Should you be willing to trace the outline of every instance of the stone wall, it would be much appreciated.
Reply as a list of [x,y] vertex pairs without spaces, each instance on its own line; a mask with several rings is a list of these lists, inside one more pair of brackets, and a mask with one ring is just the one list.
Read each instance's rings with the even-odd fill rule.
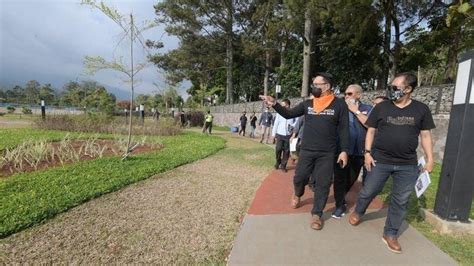
[[[430,87],[420,87],[416,88],[413,94],[413,98],[426,104],[429,106],[433,114],[445,114],[450,112],[454,93],[454,84],[447,84],[443,85],[438,85]],[[214,106],[210,108],[211,112],[215,114],[220,113],[231,114],[235,113],[239,114],[246,110],[247,113],[256,112],[257,114],[262,112],[264,107],[263,103],[260,100],[255,102],[239,103],[238,104]],[[377,96],[381,95],[385,95],[385,91],[367,91],[363,93],[362,101],[368,103]],[[292,98],[290,99],[292,106],[294,106],[303,100],[300,98]],[[230,124],[221,124],[226,125],[230,126]]]
[[[434,116],[436,129],[432,130],[434,146],[434,156],[436,161],[442,162],[446,140],[447,132],[449,124],[449,113],[451,109],[454,90],[454,85],[450,84],[430,87],[424,87],[416,88],[413,95],[413,98],[428,105]],[[215,106],[211,107],[211,112],[214,116],[214,124],[232,127],[239,127],[239,118],[242,112],[246,111],[249,118],[252,112],[256,112],[258,119],[264,108],[263,102],[257,102],[239,103],[239,104]],[[363,93],[362,102],[369,102],[379,95],[385,95],[384,91],[369,91]],[[301,98],[290,99],[293,106],[301,102]],[[262,132],[257,127],[257,136]],[[418,148],[419,152],[421,152],[421,147]],[[437,99],[440,99],[439,104]],[[250,130],[248,125],[248,131]]]

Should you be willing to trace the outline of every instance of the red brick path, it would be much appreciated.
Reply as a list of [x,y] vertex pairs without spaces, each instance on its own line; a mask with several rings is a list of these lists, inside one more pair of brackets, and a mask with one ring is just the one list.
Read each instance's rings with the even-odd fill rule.
[[[280,170],[274,170],[267,176],[257,191],[253,201],[248,211],[248,214],[257,215],[282,214],[299,213],[310,212],[312,208],[313,197],[313,193],[307,186],[305,193],[301,199],[301,207],[297,209],[292,209],[290,205],[290,200],[293,193],[293,186],[294,166],[290,166],[288,172],[284,173]],[[355,202],[362,185],[360,182],[356,182],[352,188],[346,196],[346,200],[348,204],[349,209],[352,208]],[[331,211],[335,209],[335,204],[332,187],[325,210],[326,211]],[[383,202],[377,197],[372,202],[369,207],[369,209],[380,209],[384,207]]]

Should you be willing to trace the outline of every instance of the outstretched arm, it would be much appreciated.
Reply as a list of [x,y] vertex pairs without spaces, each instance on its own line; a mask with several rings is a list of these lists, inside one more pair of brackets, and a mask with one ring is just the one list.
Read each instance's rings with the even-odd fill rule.
[[274,108],[276,112],[286,119],[294,118],[299,116],[304,115],[304,102],[302,102],[293,108],[290,109],[284,108],[279,104],[276,101],[273,97],[260,95],[260,99],[264,101],[266,105],[270,107],[270,106]]

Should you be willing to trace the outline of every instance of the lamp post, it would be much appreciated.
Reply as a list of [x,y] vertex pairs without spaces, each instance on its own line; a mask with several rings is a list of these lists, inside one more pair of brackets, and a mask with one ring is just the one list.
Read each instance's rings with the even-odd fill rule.
[[41,100],[41,114],[42,120],[45,120],[45,101],[43,100]]

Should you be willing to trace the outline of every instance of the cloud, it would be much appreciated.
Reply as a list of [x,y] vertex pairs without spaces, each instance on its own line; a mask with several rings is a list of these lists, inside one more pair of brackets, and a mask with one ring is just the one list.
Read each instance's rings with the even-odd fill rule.
[[[124,60],[128,59],[129,50],[126,37],[119,46],[116,45],[123,35],[119,27],[102,13],[87,6],[80,5],[78,1],[69,0],[65,1],[54,0],[42,1],[20,0],[1,0],[0,5],[0,84],[7,87],[17,84],[23,85],[29,80],[35,79],[41,83],[50,83],[58,89],[68,81],[93,79],[107,86],[128,90],[128,85],[122,82],[123,76],[111,71],[100,72],[93,76],[88,76],[84,74],[83,60],[85,55],[101,56],[107,59],[123,56]],[[133,13],[137,22],[145,20],[154,20],[155,16],[153,6],[156,0],[143,0],[139,1],[106,1],[107,4],[115,7],[123,14]],[[151,67],[142,71],[137,78],[143,81],[137,87],[137,93],[149,93],[157,90],[153,83],[164,85],[164,78],[152,64]],[[145,38],[158,39],[165,32],[162,25],[143,34]],[[164,34],[165,47],[161,52],[178,47],[177,39]],[[145,60],[146,55],[139,46],[135,46],[135,52],[134,56],[137,62]],[[180,88],[180,94],[185,95],[185,88]]]

